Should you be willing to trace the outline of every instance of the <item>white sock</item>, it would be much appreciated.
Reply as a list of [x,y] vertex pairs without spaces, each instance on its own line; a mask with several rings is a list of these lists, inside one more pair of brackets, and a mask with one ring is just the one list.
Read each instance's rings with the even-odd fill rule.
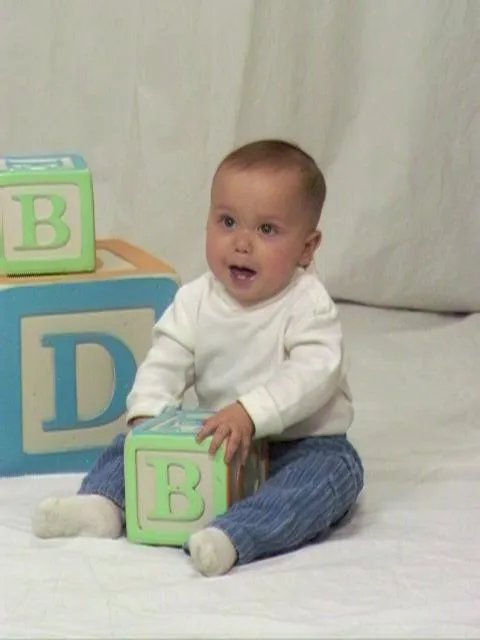
[[32,530],[36,536],[42,538],[75,537],[80,536],[102,538],[119,538],[123,531],[123,513],[111,500],[99,495],[77,495],[72,497],[62,498],[49,498],[40,503],[35,512],[32,519]]
[[216,576],[227,573],[234,566],[237,559],[237,553],[235,548],[229,538],[222,530],[212,527],[198,531],[190,537],[188,545],[192,562],[197,571],[207,576]]

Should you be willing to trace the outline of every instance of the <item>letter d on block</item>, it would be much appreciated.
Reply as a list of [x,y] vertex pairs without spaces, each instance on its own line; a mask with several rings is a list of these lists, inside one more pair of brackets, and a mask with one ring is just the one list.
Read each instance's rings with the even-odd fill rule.
[[[42,339],[42,346],[53,348],[54,352],[54,395],[55,417],[51,420],[43,422],[43,430],[52,431],[95,427],[109,424],[118,419],[124,411],[126,395],[133,383],[136,370],[136,363],[133,355],[128,347],[120,339],[104,333],[94,332],[85,333],[69,333],[45,335]],[[77,348],[83,344],[96,344],[106,350],[112,361],[114,373],[112,395],[108,405],[99,415],[82,420],[78,415],[77,388]],[[92,376],[98,375],[98,372],[91,371]]]
[[[11,198],[20,204],[22,223],[22,245],[14,248],[17,250],[26,251],[38,249],[57,249],[63,247],[69,242],[71,233],[69,228],[62,218],[66,210],[66,202],[61,196],[54,194],[21,194]],[[39,244],[37,237],[37,228],[42,225],[51,227],[55,234],[53,241],[47,245],[43,244]],[[48,217],[44,218],[38,218],[35,206],[36,201],[41,199],[48,200],[51,205],[51,211]]]
[[[205,508],[205,503],[200,493],[196,490],[201,478],[201,473],[198,467],[193,461],[185,460],[177,461],[154,455],[146,459],[147,466],[153,467],[155,474],[155,509],[148,514],[148,518],[152,520],[195,521],[201,517]],[[171,497],[175,494],[183,495],[187,501],[187,505],[184,511],[178,513],[172,510]],[[182,484],[173,485],[170,480],[170,468],[173,466],[180,468],[184,471],[184,480]]]

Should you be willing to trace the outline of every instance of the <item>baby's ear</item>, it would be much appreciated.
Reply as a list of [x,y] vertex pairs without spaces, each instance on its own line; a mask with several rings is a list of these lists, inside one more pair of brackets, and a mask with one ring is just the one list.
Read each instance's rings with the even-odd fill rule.
[[305,241],[305,245],[299,262],[299,266],[306,268],[311,264],[314,255],[321,243],[322,237],[322,233],[317,229],[308,235]]

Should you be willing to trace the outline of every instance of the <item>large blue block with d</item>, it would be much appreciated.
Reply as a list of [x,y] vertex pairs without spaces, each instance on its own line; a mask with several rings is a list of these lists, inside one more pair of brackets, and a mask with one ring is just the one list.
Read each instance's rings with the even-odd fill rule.
[[0,476],[47,473],[83,472],[89,469],[104,446],[125,429],[125,402],[138,366],[150,348],[153,325],[173,299],[179,285],[179,279],[172,267],[124,241],[113,239],[96,242],[97,266],[95,272],[62,276],[38,276],[27,278],[0,277]]

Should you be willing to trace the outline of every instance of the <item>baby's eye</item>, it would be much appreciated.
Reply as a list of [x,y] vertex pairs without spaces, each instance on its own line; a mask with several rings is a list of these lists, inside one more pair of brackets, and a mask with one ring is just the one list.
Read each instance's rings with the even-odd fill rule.
[[260,226],[261,233],[266,235],[270,235],[274,233],[276,231],[275,230],[272,224],[266,223],[265,223]]
[[227,228],[231,228],[234,226],[235,222],[235,221],[231,216],[227,215],[222,215],[221,217],[221,221],[224,227],[225,226]]

